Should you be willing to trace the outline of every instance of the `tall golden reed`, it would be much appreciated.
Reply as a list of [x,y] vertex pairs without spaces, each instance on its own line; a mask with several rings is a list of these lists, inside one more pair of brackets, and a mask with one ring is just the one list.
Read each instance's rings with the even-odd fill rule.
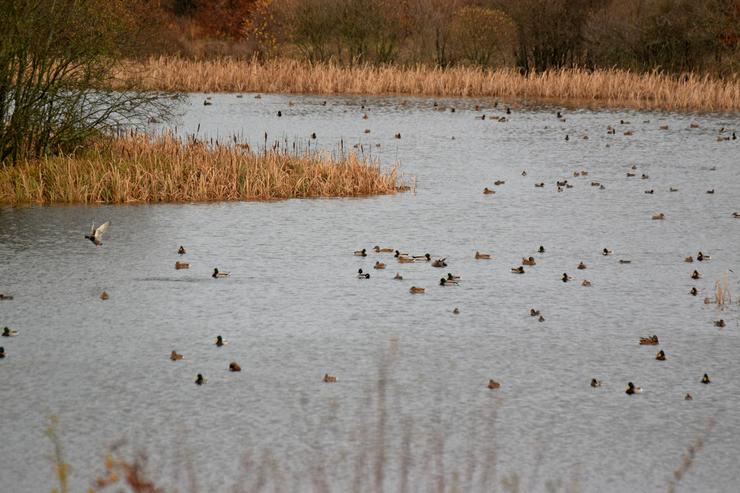
[[141,135],[133,135],[96,143],[78,155],[56,156],[0,168],[0,203],[16,204],[186,202],[247,200],[266,200],[311,197],[349,197],[392,193],[400,188],[396,168],[384,172],[378,164],[352,153],[335,159],[327,154],[303,153],[298,155],[274,150],[258,154],[243,146],[210,146],[198,141],[183,142],[169,135],[152,138]]
[[543,99],[584,104],[677,110],[740,111],[740,80],[737,76],[723,80],[692,74],[677,77],[654,72],[641,74],[620,70],[603,70],[589,71],[581,69],[553,70],[523,76],[513,69],[486,69],[466,67],[441,68],[422,66],[409,67],[364,65],[349,67],[328,63],[311,63],[287,59],[275,59],[260,63],[228,59],[196,61],[170,57],[161,57],[128,64],[123,68],[128,74],[137,73],[142,76],[141,89],[192,92],[255,92],[376,95],[383,94],[463,97],[495,97],[525,99]]

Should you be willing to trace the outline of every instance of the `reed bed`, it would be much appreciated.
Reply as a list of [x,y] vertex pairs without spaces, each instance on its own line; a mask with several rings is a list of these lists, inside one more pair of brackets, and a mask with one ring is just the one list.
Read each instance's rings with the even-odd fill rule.
[[349,67],[330,63],[311,63],[288,59],[276,59],[263,62],[222,59],[200,61],[169,57],[159,57],[140,62],[130,62],[121,70],[141,75],[141,89],[189,92],[255,92],[376,95],[385,94],[462,97],[494,97],[524,99],[542,99],[581,104],[675,110],[740,111],[740,78],[719,79],[695,74],[676,76],[655,72],[641,74],[617,69],[591,71],[583,69],[552,70],[524,75],[512,68],[490,69],[467,67],[438,68],[420,65],[411,67],[362,65]]
[[352,153],[334,157],[327,153],[303,151],[291,153],[273,149],[255,153],[248,145],[210,145],[194,139],[184,142],[171,135],[152,137],[140,135],[126,136],[97,142],[77,155],[54,156],[0,168],[0,203],[22,204],[87,203],[203,202],[208,201],[265,200],[318,197],[350,197],[392,193],[402,188],[396,167],[384,172],[376,162]]

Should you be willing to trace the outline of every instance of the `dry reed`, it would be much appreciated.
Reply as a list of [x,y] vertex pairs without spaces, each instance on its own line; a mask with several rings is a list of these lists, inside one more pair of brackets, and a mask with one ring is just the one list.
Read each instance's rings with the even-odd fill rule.
[[162,56],[138,63],[128,63],[123,69],[127,74],[139,73],[141,89],[190,92],[262,92],[330,94],[393,94],[462,97],[495,97],[525,99],[543,99],[586,104],[679,110],[740,111],[740,79],[736,76],[722,80],[695,74],[675,76],[654,72],[641,74],[617,69],[591,71],[583,69],[552,70],[524,75],[511,68],[489,69],[466,67],[438,68],[419,65],[411,67],[362,65],[349,67],[330,63],[311,63],[287,59],[270,60],[262,63],[228,59],[197,61]]
[[400,189],[397,168],[384,172],[377,163],[354,154],[332,157],[327,153],[308,152],[288,153],[272,149],[258,154],[245,145],[209,145],[197,140],[185,142],[168,135],[152,138],[142,135],[130,135],[125,137],[97,142],[77,155],[56,156],[0,168],[0,202],[13,204],[179,202],[250,200],[266,200],[317,197],[349,197],[392,193]]
[[723,278],[715,282],[715,302],[718,306],[722,307],[726,304],[732,303],[732,296],[729,287],[729,279],[726,273]]

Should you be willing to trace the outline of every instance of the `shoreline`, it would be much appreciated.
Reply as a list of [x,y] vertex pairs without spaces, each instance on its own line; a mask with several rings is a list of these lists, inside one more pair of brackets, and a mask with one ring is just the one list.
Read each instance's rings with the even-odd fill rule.
[[621,70],[601,70],[589,71],[582,69],[553,70],[525,76],[510,68],[492,70],[467,67],[455,67],[443,69],[418,65],[411,67],[365,65],[350,67],[324,63],[310,63],[288,59],[260,62],[225,59],[194,61],[171,57],[158,57],[139,62],[127,61],[119,73],[136,74],[137,88],[146,91],[158,91],[200,93],[241,93],[380,96],[417,96],[463,98],[493,98],[577,107],[621,108],[686,112],[740,112],[740,78],[720,80],[694,74],[673,76],[657,73],[638,74]]

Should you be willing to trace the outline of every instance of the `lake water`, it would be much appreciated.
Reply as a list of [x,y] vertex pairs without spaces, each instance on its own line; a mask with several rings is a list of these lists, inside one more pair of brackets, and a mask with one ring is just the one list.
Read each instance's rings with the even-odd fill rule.
[[[726,273],[732,294],[739,295],[740,213],[740,140],[717,142],[719,128],[740,130],[739,114],[686,114],[514,105],[506,123],[490,120],[505,113],[487,100],[287,96],[213,95],[212,106],[203,106],[204,95],[193,95],[177,129],[219,139],[235,134],[257,146],[280,138],[331,150],[363,143],[364,151],[416,179],[416,192],[369,198],[246,203],[0,208],[0,291],[16,298],[0,302],[0,325],[19,330],[19,337],[0,339],[9,356],[0,361],[0,490],[14,493],[49,491],[53,485],[52,446],[44,434],[51,415],[57,416],[74,491],[84,491],[100,471],[108,449],[122,439],[124,455],[145,451],[155,480],[183,491],[338,491],[508,490],[665,491],[689,446],[702,444],[679,486],[684,491],[735,491],[740,483],[740,327],[736,300],[723,311],[702,301]],[[377,245],[445,258],[449,267],[440,270],[427,263],[398,264],[390,253],[355,257],[352,251]],[[92,221],[113,223],[99,248],[83,238]],[[530,254],[538,263],[522,276],[509,270]],[[440,287],[437,280],[449,271],[463,278],[459,286]],[[661,346],[638,346],[639,337],[658,334]],[[700,250],[712,256],[710,262],[683,263]],[[625,395],[628,380],[645,389],[642,395]],[[213,267],[232,272],[230,278],[214,280]],[[574,186],[558,193],[554,182],[565,179]],[[492,260],[474,260],[476,249],[494,255]],[[167,358],[174,348],[186,356],[177,363]],[[192,263],[190,270],[174,270],[177,259]],[[193,385],[197,372],[207,376],[207,386]],[[223,348],[212,345],[219,333],[230,343]],[[227,372],[230,360],[241,364],[242,373]],[[490,377],[502,383],[498,391],[485,388]],[[338,376],[335,385],[321,382],[326,372]],[[372,274],[368,281],[355,278],[359,267]],[[410,295],[411,285],[426,287],[425,295]],[[540,309],[545,321],[528,316],[530,308]],[[655,361],[656,350],[664,349],[668,361]],[[603,381],[601,389],[588,386],[593,376]],[[376,259],[388,264],[387,270],[373,270]],[[712,323],[721,317],[728,323],[722,330]],[[656,212],[666,213],[665,221],[650,220]],[[434,102],[457,110],[435,111]],[[562,283],[564,271],[577,281]],[[713,384],[699,383],[705,371]],[[703,279],[689,278],[695,268]]]

